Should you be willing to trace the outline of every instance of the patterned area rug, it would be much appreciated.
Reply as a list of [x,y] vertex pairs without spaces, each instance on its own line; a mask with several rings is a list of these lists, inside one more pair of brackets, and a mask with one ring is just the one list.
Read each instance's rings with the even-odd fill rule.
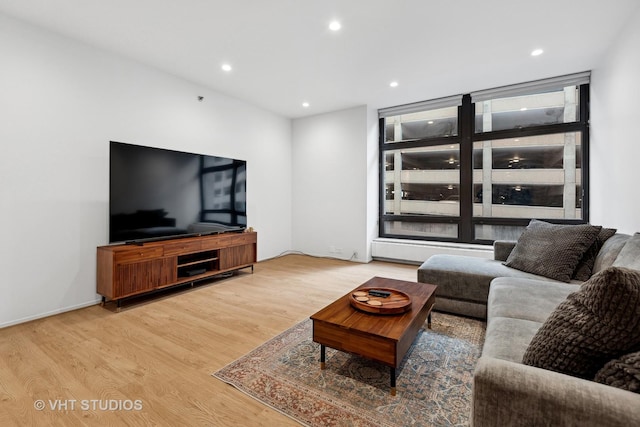
[[414,344],[405,357],[398,371],[396,396],[391,396],[389,389],[389,368],[363,358],[327,348],[326,353],[326,370],[320,370],[319,361],[320,346],[312,341],[312,322],[308,319],[291,328],[213,374],[214,376],[304,425],[315,426],[468,426],[469,420],[473,369],[480,354],[485,328],[485,322],[434,312],[431,330],[425,328],[419,332]]

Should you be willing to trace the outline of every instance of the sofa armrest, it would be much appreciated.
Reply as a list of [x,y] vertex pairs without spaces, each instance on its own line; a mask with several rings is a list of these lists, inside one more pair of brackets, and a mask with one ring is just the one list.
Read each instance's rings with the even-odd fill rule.
[[494,249],[494,260],[501,261],[506,261],[511,252],[515,246],[517,242],[515,241],[500,240],[496,240],[493,245]]
[[472,416],[471,425],[475,427],[494,426],[540,426],[544,425],[563,426],[623,426],[640,425],[640,394],[550,371],[504,360],[488,357],[480,357],[474,373]]

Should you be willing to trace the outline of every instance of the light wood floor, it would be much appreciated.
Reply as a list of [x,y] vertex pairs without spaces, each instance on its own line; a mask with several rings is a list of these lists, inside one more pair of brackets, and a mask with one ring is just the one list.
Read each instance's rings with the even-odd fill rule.
[[[90,425],[245,426],[294,426],[298,424],[211,376],[212,373],[302,320],[375,275],[415,281],[417,266],[379,262],[364,264],[294,255],[257,263],[254,274],[244,270],[230,278],[125,304],[119,314],[112,303],[103,308],[98,305],[11,327],[0,330],[0,426]],[[100,405],[90,400],[102,401],[102,405],[125,400],[141,402],[142,410],[85,410],[87,405]],[[67,403],[67,410],[51,409],[57,400]],[[34,408],[36,400],[43,400],[46,407],[40,411]]]

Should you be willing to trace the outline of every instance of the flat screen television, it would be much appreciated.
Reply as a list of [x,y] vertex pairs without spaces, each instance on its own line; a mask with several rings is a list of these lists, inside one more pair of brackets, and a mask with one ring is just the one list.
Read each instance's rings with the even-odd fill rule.
[[109,243],[127,242],[131,243],[172,238],[188,235],[199,235],[242,230],[247,226],[246,205],[246,161],[228,158],[183,152],[110,141],[110,156]]

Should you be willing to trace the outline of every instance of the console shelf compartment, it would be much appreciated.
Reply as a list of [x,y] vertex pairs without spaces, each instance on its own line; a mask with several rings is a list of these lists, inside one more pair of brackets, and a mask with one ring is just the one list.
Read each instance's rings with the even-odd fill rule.
[[178,256],[178,266],[190,265],[196,263],[216,259],[218,259],[218,250],[207,250],[205,251],[199,252],[191,254],[183,255]]
[[257,261],[257,232],[248,232],[190,237],[165,241],[157,241],[134,245],[121,244],[97,247],[97,293],[101,295],[103,303],[108,300],[117,301],[119,308],[121,299],[177,285],[190,283],[215,276],[222,273],[252,267]]

